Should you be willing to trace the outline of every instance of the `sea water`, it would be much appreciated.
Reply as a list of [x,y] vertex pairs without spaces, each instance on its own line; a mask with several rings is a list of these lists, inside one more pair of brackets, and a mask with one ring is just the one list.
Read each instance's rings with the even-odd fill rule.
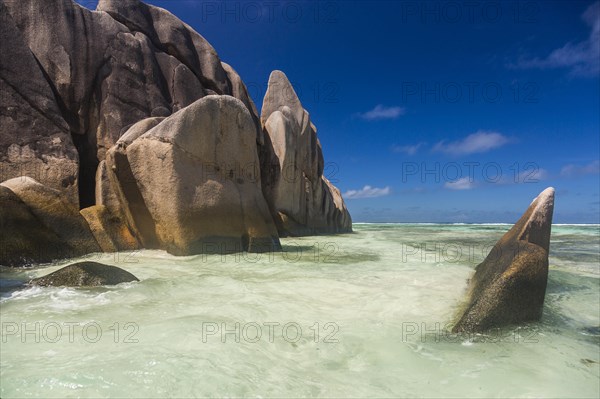
[[600,397],[600,225],[553,225],[549,277],[542,321],[479,335],[453,335],[448,332],[473,270],[510,225],[355,224],[353,234],[283,239],[284,252],[272,254],[202,255],[177,258],[159,250],[112,254],[96,254],[80,258],[118,266],[135,274],[141,281],[100,288],[19,288],[18,283],[52,272],[74,261],[23,269],[1,268],[0,397],[23,397],[371,397]]

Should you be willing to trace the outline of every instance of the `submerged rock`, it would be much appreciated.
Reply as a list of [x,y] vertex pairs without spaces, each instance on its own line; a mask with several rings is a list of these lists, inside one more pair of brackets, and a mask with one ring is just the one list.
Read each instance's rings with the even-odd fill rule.
[[54,286],[85,287],[111,285],[127,282],[139,281],[139,279],[132,274],[118,267],[106,265],[94,262],[81,262],[67,266],[45,276],[34,279],[29,282],[30,285],[41,286]]
[[453,332],[478,332],[507,325],[537,320],[541,318],[548,276],[548,258],[554,202],[554,188],[546,188],[532,203],[516,224],[499,240],[483,262],[476,267],[476,271],[469,284],[467,302],[464,310],[453,328]]
[[600,326],[589,326],[591,327],[586,327],[582,328],[582,334],[591,336],[600,337]]

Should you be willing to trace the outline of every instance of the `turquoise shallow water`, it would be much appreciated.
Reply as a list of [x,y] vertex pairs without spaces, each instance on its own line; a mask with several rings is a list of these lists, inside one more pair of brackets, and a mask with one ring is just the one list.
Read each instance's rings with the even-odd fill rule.
[[128,269],[142,281],[95,289],[43,288],[14,289],[15,283],[52,272],[68,263],[16,270],[0,268],[1,288],[0,397],[496,397],[598,397],[600,393],[600,226],[553,226],[547,294],[542,322],[476,336],[452,336],[445,331],[463,295],[468,277],[509,225],[435,225],[355,224],[355,234],[283,240],[285,251],[279,254],[175,257],[159,251],[143,251],[126,254],[95,254],[86,258]]

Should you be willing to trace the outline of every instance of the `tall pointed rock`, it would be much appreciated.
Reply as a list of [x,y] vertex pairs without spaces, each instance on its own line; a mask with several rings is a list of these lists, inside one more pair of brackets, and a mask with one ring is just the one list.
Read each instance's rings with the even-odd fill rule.
[[466,306],[453,329],[454,332],[479,332],[489,329],[522,322],[539,320],[541,317],[547,283],[548,269],[548,258],[555,191],[550,186],[535,198],[523,215],[511,229],[499,240],[483,262],[477,266],[475,273],[470,282]]
[[339,190],[332,185],[323,174],[324,162],[321,145],[318,139],[315,126],[311,123],[309,114],[303,107],[292,85],[282,71],[273,71],[270,76],[267,91],[263,102],[261,120],[265,142],[261,165],[262,170],[269,175],[263,179],[263,191],[269,205],[280,234],[284,236],[295,236],[316,234],[352,232],[352,222]]

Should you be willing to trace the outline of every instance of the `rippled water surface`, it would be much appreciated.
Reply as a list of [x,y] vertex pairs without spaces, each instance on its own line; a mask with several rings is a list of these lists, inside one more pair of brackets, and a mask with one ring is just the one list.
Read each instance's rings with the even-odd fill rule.
[[69,263],[19,270],[1,268],[1,314],[0,391],[1,398],[22,397],[462,397],[600,397],[600,226],[553,226],[548,287],[542,321],[481,336],[453,336],[445,331],[464,293],[468,277],[509,225],[431,225],[355,224],[355,234],[282,240],[286,251],[279,254],[175,257],[159,251],[94,255],[86,258],[121,267],[135,274],[142,281],[92,289],[56,288],[17,288],[21,282],[53,271]]

